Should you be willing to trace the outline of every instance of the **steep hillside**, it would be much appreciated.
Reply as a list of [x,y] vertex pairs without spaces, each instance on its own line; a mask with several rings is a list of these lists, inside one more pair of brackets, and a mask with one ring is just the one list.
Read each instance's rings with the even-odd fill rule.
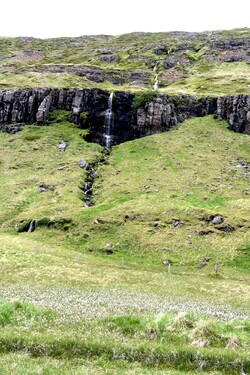
[[44,40],[24,37],[16,38],[0,38],[0,82],[1,88],[20,87],[74,87],[91,88],[96,87],[108,90],[128,90],[133,91],[156,88],[163,92],[172,94],[181,93],[196,95],[224,95],[240,93],[249,93],[249,60],[250,32],[248,28],[225,31],[219,31],[199,33],[176,32],[156,33],[134,33],[117,36],[84,36],[77,38],[61,38]]
[[[99,145],[86,143],[83,138],[85,132],[64,120],[46,127],[28,126],[15,135],[1,133],[1,229],[11,231],[27,231],[32,219],[36,219],[38,227],[35,232],[28,235],[40,238],[45,235],[53,241],[64,239],[65,245],[96,254],[111,252],[113,256],[123,256],[160,262],[163,257],[169,257],[177,266],[196,267],[204,257],[209,256],[232,267],[236,266],[241,249],[249,247],[249,136],[231,133],[224,122],[217,121],[210,117],[186,121],[179,129],[115,146],[110,155]],[[93,196],[94,206],[88,207],[88,198],[86,183]],[[65,151],[58,149],[62,141],[68,145]],[[113,243],[112,251],[106,248],[106,243]],[[212,220],[218,216],[222,217],[218,223]],[[67,112],[61,112],[61,116],[67,116]],[[87,207],[83,207],[86,200]]]

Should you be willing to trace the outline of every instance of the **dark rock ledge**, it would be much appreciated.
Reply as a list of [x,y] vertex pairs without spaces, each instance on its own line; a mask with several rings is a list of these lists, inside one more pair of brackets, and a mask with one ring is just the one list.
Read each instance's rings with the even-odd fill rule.
[[[170,96],[160,93],[150,102],[146,102],[135,110],[133,108],[134,95],[127,92],[116,92],[113,101],[114,123],[114,132],[113,139],[115,144],[147,135],[166,131],[172,126],[182,122],[188,118],[212,114],[221,119],[228,120],[230,130],[250,134],[250,95],[235,95],[215,98],[211,97],[199,98],[186,95]],[[99,89],[92,89],[88,90],[76,88],[66,89],[37,88],[35,89],[16,89],[0,91],[0,130],[13,133],[17,131],[25,124],[36,123],[40,125],[46,124],[48,113],[53,109],[63,109],[71,112],[71,121],[82,127],[87,127],[90,132],[90,139],[101,144],[103,140],[105,111],[108,107],[108,101],[110,93]],[[87,113],[87,120],[80,116],[83,112]]]

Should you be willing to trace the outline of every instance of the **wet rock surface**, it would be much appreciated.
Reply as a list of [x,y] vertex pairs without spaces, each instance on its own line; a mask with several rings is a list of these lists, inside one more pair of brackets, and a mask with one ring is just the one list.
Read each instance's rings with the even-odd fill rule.
[[[215,98],[209,97],[199,98],[186,95],[171,96],[160,93],[155,95],[154,99],[141,105],[135,110],[133,106],[134,94],[120,91],[115,93],[113,101],[114,127],[112,136],[113,144],[117,144],[129,140],[165,131],[189,118],[213,114],[217,117],[228,121],[230,129],[237,132],[244,132],[250,134],[250,95],[237,95]],[[53,109],[62,109],[71,111],[71,121],[79,126],[89,129],[89,140],[102,144],[103,140],[105,111],[107,110],[110,93],[99,89],[62,89],[39,88],[22,90],[18,89],[0,91],[0,130],[14,133],[20,129],[21,125],[35,123],[42,125],[48,123],[48,113]],[[83,120],[81,113],[86,113],[87,117]]]

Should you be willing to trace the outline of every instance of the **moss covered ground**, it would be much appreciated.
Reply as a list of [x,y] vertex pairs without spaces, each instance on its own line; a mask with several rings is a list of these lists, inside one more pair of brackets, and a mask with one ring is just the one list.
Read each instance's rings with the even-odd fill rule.
[[[116,36],[99,35],[74,38],[39,39],[22,37],[18,38],[0,38],[0,89],[14,88],[49,87],[64,88],[73,87],[90,88],[97,87],[109,91],[122,90],[135,92],[145,90],[152,89],[155,79],[155,72],[152,68],[157,67],[159,86],[159,91],[171,94],[185,93],[202,96],[210,95],[214,96],[241,93],[249,93],[250,80],[247,53],[247,45],[250,33],[249,28],[231,30],[196,33],[169,32],[163,33],[133,33]],[[236,43],[240,40],[244,41],[237,47],[228,47],[228,42]],[[170,58],[172,63],[166,66],[165,61]]]

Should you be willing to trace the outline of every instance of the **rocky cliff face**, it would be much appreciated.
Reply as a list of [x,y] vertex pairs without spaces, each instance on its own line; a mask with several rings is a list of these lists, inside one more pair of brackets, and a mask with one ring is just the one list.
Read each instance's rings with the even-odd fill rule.
[[250,134],[250,95],[235,95],[233,96],[225,97],[221,97],[217,99],[217,114],[219,118],[227,120],[229,124],[230,129],[238,132],[242,132]]
[[63,89],[62,90],[45,88],[40,89],[12,90],[4,91],[0,92],[0,129],[6,129],[10,128],[15,132],[15,128],[6,125],[15,125],[17,129],[19,125],[35,123],[42,125],[46,122],[48,114],[52,109],[63,109],[71,111],[71,121],[82,126],[81,113],[86,111],[88,115],[88,124],[90,127],[94,124],[98,124],[101,126],[103,122],[103,113],[107,107],[107,103],[109,95],[108,93],[101,90]]
[[[230,129],[239,132],[244,132],[250,134],[250,95],[236,95],[227,97],[211,98],[198,98],[182,95],[171,97],[164,94],[157,94],[152,102],[146,102],[135,110],[133,106],[134,95],[126,92],[116,92],[113,101],[114,123],[114,130],[113,139],[114,143],[118,143],[139,137],[168,130],[172,126],[182,122],[188,118],[213,114],[228,121]],[[87,127],[90,131],[90,139],[97,142],[102,143],[103,137],[105,112],[108,106],[109,93],[98,89],[85,90],[81,89],[58,89],[40,88],[42,89],[10,90],[0,92],[0,129],[12,132],[17,131],[21,125],[35,123],[42,125],[46,123],[48,114],[52,109],[65,109],[71,111],[71,120],[81,127]]]
[[197,117],[216,113],[216,98],[205,98],[199,99],[192,97],[183,95],[172,97],[162,94],[158,94],[152,102],[146,104],[142,107],[137,109],[136,120],[136,128],[139,136],[142,136],[157,133],[168,130],[172,126],[182,122],[186,119],[192,117]]

